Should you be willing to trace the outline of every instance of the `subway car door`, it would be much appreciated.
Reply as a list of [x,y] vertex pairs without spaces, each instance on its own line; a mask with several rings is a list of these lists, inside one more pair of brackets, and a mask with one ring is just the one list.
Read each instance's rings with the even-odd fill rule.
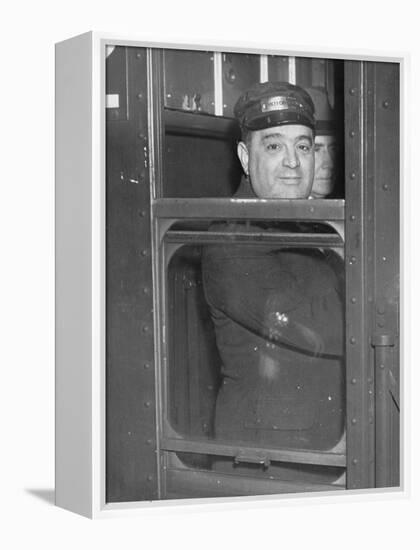
[[[399,486],[399,64],[122,46],[111,46],[106,53],[106,502],[287,493]],[[280,386],[284,405],[280,412],[272,393],[257,397],[276,409],[277,421],[262,427],[244,419],[243,430],[219,436],[215,425],[221,390],[228,376],[205,286],[205,259],[208,251],[225,249],[234,255],[243,249],[256,253],[274,246],[278,250],[303,249],[339,273],[345,355],[338,368],[320,364],[315,374],[304,366],[291,370]],[[343,120],[341,174],[333,198],[320,200],[270,201],[232,199],[242,177],[235,150],[239,138],[232,107],[242,91],[257,81],[282,80],[307,86],[323,86]],[[344,234],[336,231],[337,224],[344,224]],[[292,415],[286,403],[296,404]]]

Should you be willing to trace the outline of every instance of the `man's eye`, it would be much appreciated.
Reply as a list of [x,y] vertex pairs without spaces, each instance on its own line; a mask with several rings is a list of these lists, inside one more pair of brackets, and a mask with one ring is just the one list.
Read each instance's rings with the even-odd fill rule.
[[311,150],[311,146],[306,144],[299,144],[298,149],[306,153],[310,152]]
[[315,152],[319,152],[321,150],[321,146],[316,144],[315,143],[314,150]]
[[278,143],[270,143],[268,144],[267,145],[267,150],[271,151],[275,151],[280,149],[281,147],[282,146]]

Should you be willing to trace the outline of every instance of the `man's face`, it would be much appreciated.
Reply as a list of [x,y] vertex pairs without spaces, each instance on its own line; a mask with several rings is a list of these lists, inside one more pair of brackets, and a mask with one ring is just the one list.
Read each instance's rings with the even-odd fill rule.
[[252,187],[257,197],[269,199],[273,198],[290,199],[306,198],[310,195],[314,172],[314,158],[313,133],[310,128],[302,125],[284,125],[251,132],[247,144],[240,142],[238,146],[238,155],[245,173],[249,174]]
[[325,136],[315,136],[315,144],[314,148],[315,152],[315,167],[314,180],[311,195],[314,198],[323,198],[327,196],[333,191],[334,184],[336,157],[336,140],[334,136],[323,135]]

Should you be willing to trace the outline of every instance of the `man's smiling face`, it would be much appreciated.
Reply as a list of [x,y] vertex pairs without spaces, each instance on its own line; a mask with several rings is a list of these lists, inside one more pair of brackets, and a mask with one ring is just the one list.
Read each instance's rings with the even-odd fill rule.
[[238,155],[245,173],[249,175],[252,188],[258,197],[268,199],[274,198],[285,199],[292,199],[307,198],[311,191],[314,173],[314,140],[312,131],[308,126],[291,124],[277,126],[251,132],[246,143],[242,142],[238,143]]

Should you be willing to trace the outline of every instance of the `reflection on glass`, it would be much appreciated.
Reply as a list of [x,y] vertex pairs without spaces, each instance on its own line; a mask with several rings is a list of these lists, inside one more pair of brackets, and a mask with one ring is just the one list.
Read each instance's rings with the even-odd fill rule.
[[214,85],[213,70],[214,54],[210,52],[191,51],[181,50],[174,50],[166,49],[164,53],[165,98],[165,107],[188,111],[214,114]]
[[223,87],[223,112],[224,116],[233,117],[233,109],[236,102],[243,91],[259,81],[260,75],[260,58],[258,55],[244,54],[225,53],[222,55],[223,75],[222,83]]
[[168,271],[168,348],[169,354],[168,385],[169,393],[168,413],[171,426],[180,434],[202,439],[214,438],[214,410],[217,394],[220,384],[220,361],[211,316],[203,292],[201,277],[201,246],[188,246],[180,249],[171,260]]
[[258,243],[242,244],[233,242],[234,233],[246,231],[261,233],[261,226],[232,222],[213,225],[218,232],[226,232],[226,241],[214,244],[181,247],[173,256],[168,271],[169,356],[168,375],[169,422],[174,429],[184,436],[263,447],[328,450],[341,445],[344,431],[344,373],[343,350],[344,313],[343,306],[343,262],[335,252],[325,249],[293,249]]

